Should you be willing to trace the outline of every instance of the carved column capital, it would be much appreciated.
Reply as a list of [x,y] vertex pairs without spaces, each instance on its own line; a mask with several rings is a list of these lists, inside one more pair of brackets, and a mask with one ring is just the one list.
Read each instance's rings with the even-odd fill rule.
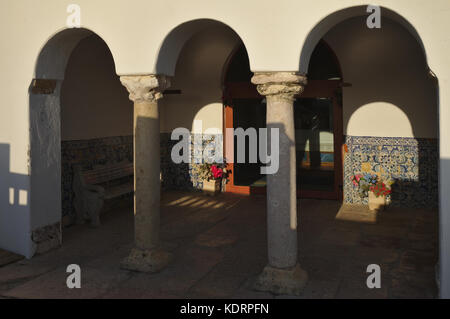
[[303,75],[301,75],[296,72],[258,72],[252,77],[251,82],[256,85],[257,85],[257,89],[260,94],[269,97],[293,100],[296,95],[300,95],[303,91],[305,86],[307,83],[307,78]]
[[154,102],[163,97],[162,92],[170,86],[170,77],[163,75],[133,75],[131,76],[121,76],[120,80],[123,86],[124,85],[130,94],[129,95],[130,100],[137,102],[141,102],[145,101]]

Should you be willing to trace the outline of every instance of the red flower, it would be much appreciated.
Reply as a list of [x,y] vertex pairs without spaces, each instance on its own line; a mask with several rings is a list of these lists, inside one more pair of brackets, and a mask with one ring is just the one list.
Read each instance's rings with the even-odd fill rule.
[[223,174],[223,173],[222,169],[217,167],[216,165],[212,165],[211,167],[211,171],[213,174],[213,176],[215,179],[222,178]]

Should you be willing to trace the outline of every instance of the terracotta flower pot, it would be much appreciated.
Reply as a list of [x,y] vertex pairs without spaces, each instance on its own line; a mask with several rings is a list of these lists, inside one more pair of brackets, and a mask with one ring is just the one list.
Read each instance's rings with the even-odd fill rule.
[[205,194],[210,195],[215,195],[221,191],[221,180],[219,179],[217,180],[203,180],[203,187],[202,189]]
[[376,196],[373,192],[369,192],[368,202],[369,208],[372,211],[382,211],[385,209],[386,203],[386,198],[385,196],[381,196],[377,197]]

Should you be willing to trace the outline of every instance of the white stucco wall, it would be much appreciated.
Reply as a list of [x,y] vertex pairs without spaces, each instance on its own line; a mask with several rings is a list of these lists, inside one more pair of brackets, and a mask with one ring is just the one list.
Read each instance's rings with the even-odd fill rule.
[[[156,73],[157,56],[164,39],[171,30],[184,22],[201,18],[215,19],[228,25],[236,31],[244,42],[249,53],[252,71],[273,70],[298,70],[302,46],[310,31],[325,17],[344,8],[364,4],[364,1],[352,0],[311,2],[307,1],[280,1],[274,6],[270,0],[239,2],[239,11],[227,2],[199,0],[186,2],[175,0],[170,2],[138,0],[120,2],[79,0],[82,26],[94,31],[106,41],[114,57],[117,73],[122,74]],[[72,1],[43,0],[39,1],[15,0],[2,0],[0,4],[1,42],[2,58],[0,62],[4,75],[0,81],[4,101],[3,108],[7,115],[0,118],[0,137],[2,142],[11,144],[11,171],[27,174],[28,123],[28,97],[26,92],[33,77],[37,57],[44,44],[57,32],[66,28],[67,7]],[[447,0],[438,0],[431,2],[420,0],[379,0],[379,4],[399,13],[413,25],[420,35],[427,53],[428,64],[440,80],[442,104],[447,94],[443,88],[448,85],[449,45],[447,29],[449,23],[445,13],[450,5]],[[450,159],[450,142],[440,149]],[[441,115],[449,115],[446,110],[441,110]],[[445,127],[443,133],[450,133]]]
[[[298,71],[301,53],[306,41],[310,44],[319,39],[343,15],[337,14],[319,24],[327,16],[348,7],[368,4],[362,0],[325,0],[319,1],[263,0],[241,1],[234,6],[231,2],[204,0],[186,1],[182,0],[162,1],[137,0],[123,1],[95,0],[76,0],[82,10],[81,20],[82,26],[95,32],[107,43],[112,53],[118,74],[145,74],[159,72],[171,74],[175,71],[176,54],[167,62],[158,64],[158,55],[167,34],[179,25],[190,20],[206,18],[220,21],[228,25],[241,37],[248,50],[252,71]],[[1,183],[8,183],[5,189],[25,175],[20,187],[30,192],[28,180],[29,170],[29,99],[28,90],[35,73],[36,61],[40,51],[51,37],[65,28],[67,6],[73,0],[0,0],[0,53],[0,67],[3,75],[0,79],[2,102],[0,106],[0,143],[7,146],[2,154],[2,163],[9,165],[0,175]],[[439,81],[439,103],[441,175],[441,262],[443,269],[450,269],[450,199],[447,195],[450,191],[450,70],[450,40],[448,15],[450,4],[449,0],[378,0],[377,4],[390,9],[404,17],[417,32],[425,48],[428,65],[435,73]],[[22,206],[16,211],[9,203],[6,196],[0,194],[0,214],[4,217],[10,215],[19,216],[15,228],[19,234],[15,243],[1,235],[11,228],[5,223],[0,224],[0,246],[27,255],[31,244],[28,238],[31,227],[31,212],[29,206]],[[445,272],[442,291],[444,296],[450,297],[450,272]],[[173,38],[181,43],[186,40],[182,33]],[[304,63],[299,70],[306,71]],[[39,219],[41,215],[37,214],[34,218]]]

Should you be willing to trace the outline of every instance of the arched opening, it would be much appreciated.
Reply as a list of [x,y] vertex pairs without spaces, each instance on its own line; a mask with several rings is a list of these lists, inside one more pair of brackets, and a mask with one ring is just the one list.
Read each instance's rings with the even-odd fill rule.
[[366,204],[367,199],[359,196],[358,191],[351,182],[351,175],[359,173],[378,174],[383,180],[390,180],[394,183],[392,187],[393,192],[390,199],[392,205],[407,207],[437,207],[438,203],[437,169],[438,149],[437,80],[430,75],[422,45],[401,21],[393,20],[389,14],[382,15],[382,29],[369,29],[366,25],[366,15],[349,18],[335,25],[324,34],[323,39],[332,47],[340,62],[345,79],[350,85],[343,88],[342,110],[343,116],[344,154],[344,166],[343,187],[345,203],[352,204]]
[[[89,199],[75,189],[77,175],[74,168],[80,166],[80,171],[88,172],[101,167],[126,161],[132,164],[132,104],[115,71],[114,61],[106,43],[92,31],[85,29],[69,29],[60,32],[51,38],[42,49],[37,61],[35,75],[30,91],[30,130],[31,210],[32,238],[33,246],[29,254],[40,253],[62,244],[61,229],[85,220],[79,216],[88,217],[89,205],[79,205],[80,202],[96,201],[97,211],[101,212],[110,206],[107,201],[100,201],[97,197]],[[104,186],[107,181],[90,180],[94,184]],[[90,184],[90,181],[83,179],[83,187]]]
[[[339,183],[342,178],[341,143],[340,139],[342,128],[341,89],[342,81],[342,76],[337,58],[325,41],[320,41],[315,48],[310,62],[307,87],[301,97],[296,100],[294,110],[296,132],[297,166],[297,188],[299,197],[338,199],[342,199],[342,191]],[[256,87],[250,82],[252,75],[249,67],[248,58],[245,48],[241,47],[231,56],[225,72],[224,80],[225,92],[225,127],[230,128],[264,128],[266,124],[266,110],[265,99],[256,91]],[[237,163],[236,158],[234,164],[229,165],[229,169],[232,173],[227,191],[247,194],[254,193],[265,193],[265,177],[260,172],[261,162],[249,163],[249,140],[247,140],[246,163]]]
[[[327,16],[316,24],[310,31],[303,45],[300,56],[299,67],[299,71],[304,74],[308,73],[309,63],[315,47],[320,40],[323,39],[326,34],[335,27],[342,22],[355,17],[364,18],[364,23],[359,26],[367,27],[366,18],[368,17],[367,12],[367,6],[355,6],[353,7],[349,7],[335,12]],[[414,38],[416,43],[420,48],[426,62],[427,57],[426,56],[425,49],[420,36],[412,24],[402,16],[396,12],[384,7],[380,7],[382,19],[387,18],[397,23],[401,26]],[[377,31],[378,29],[372,30]]]
[[189,129],[193,147],[201,142],[201,152],[206,148],[210,141],[215,140],[216,150],[222,154],[223,148],[223,70],[231,53],[243,45],[242,39],[230,27],[220,22],[212,20],[195,20],[183,24],[171,31],[165,40],[161,48],[157,65],[158,72],[162,72],[173,75],[171,87],[160,101],[161,145],[161,163],[162,185],[163,189],[168,190],[174,189],[183,190],[201,189],[203,184],[195,168],[194,154],[191,154],[191,164],[186,163],[176,164],[171,159],[171,149],[176,141],[171,141],[171,132],[176,128],[185,128]]
[[334,52],[328,44],[322,39],[315,48],[309,62],[308,75],[308,83],[303,94],[294,102],[294,112],[296,132],[297,166],[297,186],[302,197],[332,199],[342,199],[342,157],[341,153],[342,137],[342,91],[343,79],[340,64]]
[[[439,157],[438,112],[438,81],[428,67],[423,45],[418,34],[408,21],[388,9],[381,8],[381,29],[371,29],[367,27],[366,7],[356,7],[339,11],[324,19],[312,30],[305,42],[300,60],[300,70],[309,74],[313,58],[311,46],[324,39],[337,56],[345,82],[342,86],[342,113],[343,125],[342,148],[344,167],[342,179],[344,198],[344,204],[333,218],[348,222],[368,223],[369,216],[374,216],[375,225],[363,226],[360,243],[370,252],[373,247],[393,248],[390,244],[376,244],[370,239],[366,243],[364,238],[371,238],[370,231],[388,232],[382,235],[383,240],[407,239],[408,245],[402,255],[394,259],[397,264],[390,269],[398,285],[392,285],[391,297],[399,297],[405,294],[401,289],[415,280],[403,273],[405,258],[409,258],[408,264],[420,265],[423,275],[421,290],[431,296],[435,295],[435,266],[438,260],[437,244],[438,240],[438,161]],[[372,215],[366,209],[368,200],[351,181],[354,174],[375,174],[385,181],[392,181],[392,195],[387,197],[388,211]],[[354,263],[365,264],[364,253],[358,253],[353,256]],[[418,248],[426,242],[426,251]],[[341,236],[347,231],[343,226]],[[375,258],[375,253],[369,258]]]
[[[244,46],[239,46],[230,56],[225,68],[224,69],[224,125],[225,129],[232,129],[241,128],[246,131],[252,128],[258,129],[266,127],[266,111],[262,96],[256,91],[256,86],[251,83],[251,79],[253,75],[250,69],[248,54]],[[237,159],[238,154],[237,150],[238,144],[236,136],[231,143],[226,142],[227,147],[233,147],[234,151],[234,162],[228,164],[227,168],[230,174],[230,180],[226,187],[227,192],[244,194],[259,193],[265,193],[265,182],[263,177],[260,172],[260,168],[262,164],[258,158],[256,162],[250,162],[250,143],[256,143],[256,149],[259,155],[259,134],[256,134],[256,141],[251,141],[249,136],[245,136],[245,163],[240,163]]]

